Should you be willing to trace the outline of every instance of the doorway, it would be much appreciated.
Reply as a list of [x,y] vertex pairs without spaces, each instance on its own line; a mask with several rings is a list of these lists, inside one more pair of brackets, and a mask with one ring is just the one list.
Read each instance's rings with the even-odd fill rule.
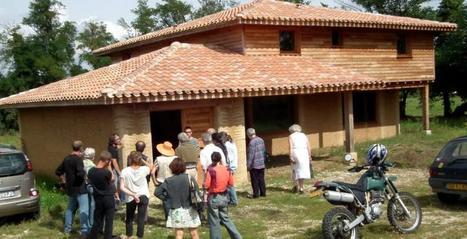
[[173,110],[171,111],[161,111],[151,112],[150,114],[151,130],[151,134],[153,146],[153,156],[154,160],[157,156],[160,156],[160,154],[155,147],[156,145],[165,141],[169,141],[172,143],[174,150],[178,145],[178,139],[177,137],[178,133],[182,132],[181,123],[181,110]]

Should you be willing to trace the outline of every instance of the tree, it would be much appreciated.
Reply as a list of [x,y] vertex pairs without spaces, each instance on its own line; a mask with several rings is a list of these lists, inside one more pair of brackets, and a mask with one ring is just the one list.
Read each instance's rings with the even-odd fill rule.
[[236,1],[232,0],[197,0],[200,5],[200,6],[193,14],[193,18],[198,18],[218,12],[226,9],[236,5],[238,4]]
[[467,84],[465,80],[467,76],[467,13],[466,6],[462,0],[442,0],[438,9],[438,17],[440,21],[454,22],[458,24],[458,29],[454,32],[440,34],[436,39],[436,80],[433,86],[433,94],[436,96],[441,95],[443,99],[444,112],[444,116],[459,115],[463,115],[467,108],[467,102],[458,107],[452,112],[450,99],[454,92],[461,96],[464,100],[467,99]]
[[160,26],[164,28],[180,24],[189,20],[192,13],[192,6],[183,2],[179,0],[163,0],[163,4],[156,4],[155,12],[160,22],[159,21]]
[[136,16],[134,20],[129,23],[123,18],[118,20],[118,24],[123,27],[127,30],[127,34],[129,37],[139,35],[145,34],[159,29],[158,23],[158,19],[154,8],[149,7],[148,0],[138,0],[136,9],[131,9],[131,12]]
[[[411,17],[434,20],[436,17],[436,11],[429,7],[422,5],[426,3],[430,0],[352,0],[352,2],[362,6],[366,11],[371,12],[390,15],[399,16]],[[400,97],[400,117],[405,118],[406,116],[406,105],[407,99],[409,95],[415,92],[412,90],[402,89]]]
[[[7,67],[1,84],[3,96],[9,95],[40,86],[66,77],[75,66],[74,59],[75,51],[74,40],[76,36],[76,28],[72,22],[67,22],[61,23],[59,20],[59,9],[64,6],[57,0],[35,0],[30,3],[29,10],[29,15],[23,19],[23,24],[27,25],[33,30],[32,34],[25,36],[21,34],[18,26],[7,29],[2,38],[4,42],[1,54],[1,59]],[[5,114],[4,111],[0,115],[0,123],[10,122],[13,117],[16,121],[15,114]]]
[[[79,57],[81,63],[85,63],[90,65],[94,69],[111,64],[111,58],[107,56],[105,57],[96,56],[91,52],[94,50],[112,43],[116,41],[115,40],[111,33],[107,32],[106,25],[102,22],[91,21],[86,23],[82,31],[78,34],[77,39],[77,49],[83,51]],[[81,70],[77,67],[75,67],[72,74],[80,73]]]

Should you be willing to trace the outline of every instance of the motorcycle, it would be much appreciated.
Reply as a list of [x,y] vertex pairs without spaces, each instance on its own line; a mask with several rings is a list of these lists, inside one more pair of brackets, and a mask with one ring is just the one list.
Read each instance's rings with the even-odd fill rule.
[[[342,182],[331,182],[319,181],[315,183],[316,190],[322,190],[322,194],[327,201],[334,205],[339,205],[331,209],[325,214],[322,223],[322,229],[325,239],[348,238],[354,239],[359,237],[359,227],[372,223],[379,219],[383,213],[383,205],[388,199],[387,210],[387,217],[391,225],[400,233],[411,233],[417,230],[421,223],[422,219],[422,212],[419,203],[414,196],[406,192],[399,192],[394,183],[398,179],[394,176],[387,176],[386,173],[393,165],[387,162],[383,159],[378,162],[361,166],[355,166],[348,170],[351,172],[359,172],[364,169],[368,170],[360,177],[356,185]],[[345,161],[352,161],[352,157],[349,154],[345,156]]]

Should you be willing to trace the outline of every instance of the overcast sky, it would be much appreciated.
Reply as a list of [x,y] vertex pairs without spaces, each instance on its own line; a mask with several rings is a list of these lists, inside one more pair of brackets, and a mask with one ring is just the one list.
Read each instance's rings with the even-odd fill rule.
[[[117,24],[118,19],[123,18],[130,20],[134,18],[130,11],[130,9],[136,8],[136,0],[60,0],[65,6],[65,8],[61,10],[62,16],[61,15],[62,20],[70,20],[76,22],[78,26],[84,22],[92,19],[95,20],[102,21],[107,24],[109,30],[116,38],[120,39],[125,33],[124,29]],[[12,25],[21,23],[22,19],[28,14],[30,0],[0,0],[0,27],[7,25]],[[334,6],[340,1],[347,2],[352,2],[349,0],[311,0],[312,4],[319,6],[321,2]],[[438,6],[440,0],[431,0],[429,4],[434,7]],[[197,6],[197,0],[187,0],[190,4]],[[157,1],[155,0],[149,0],[151,6],[154,6]],[[244,0],[240,1],[243,2],[247,2]]]

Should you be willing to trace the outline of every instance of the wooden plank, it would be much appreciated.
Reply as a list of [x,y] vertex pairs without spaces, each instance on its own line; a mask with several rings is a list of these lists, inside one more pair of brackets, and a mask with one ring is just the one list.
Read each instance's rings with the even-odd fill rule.
[[423,126],[423,128],[426,134],[431,134],[429,114],[429,85],[425,85],[422,89],[421,87],[422,108]]
[[353,101],[352,92],[350,91],[348,92],[344,92],[343,94],[344,110],[344,117],[345,139],[345,148],[347,153],[351,153],[355,152],[354,143],[354,127],[353,106]]

